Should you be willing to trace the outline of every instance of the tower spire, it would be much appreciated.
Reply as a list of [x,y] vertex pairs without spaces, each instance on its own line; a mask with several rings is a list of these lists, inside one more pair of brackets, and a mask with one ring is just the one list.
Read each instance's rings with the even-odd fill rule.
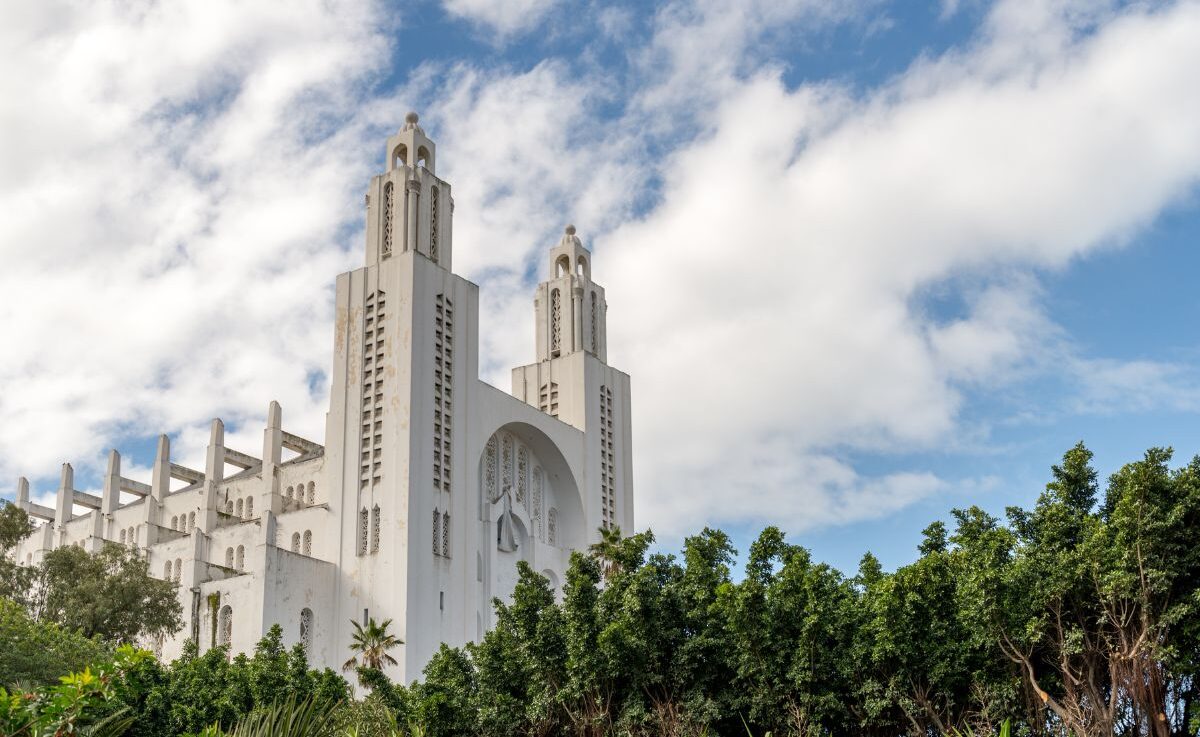
[[420,125],[417,113],[411,112],[406,115],[404,126],[387,140],[383,173],[373,178],[367,193],[367,245],[366,262],[368,266],[380,263],[397,254],[412,252],[419,253],[446,269],[451,267],[451,236],[453,201],[450,195],[450,186],[436,176],[436,146]]
[[535,300],[538,360],[546,361],[581,351],[593,354],[602,361],[606,361],[606,305],[603,288],[592,281],[592,254],[583,244],[573,224],[567,224],[558,244],[549,251],[549,278],[539,285]]

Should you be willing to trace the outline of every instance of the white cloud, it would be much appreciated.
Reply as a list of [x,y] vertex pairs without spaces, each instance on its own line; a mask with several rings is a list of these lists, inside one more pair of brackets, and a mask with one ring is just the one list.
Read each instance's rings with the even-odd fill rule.
[[558,4],[560,0],[443,0],[443,7],[451,15],[485,27],[498,34],[498,40],[503,41],[516,34],[528,31],[538,26],[551,10]]
[[389,44],[368,3],[312,1],[291,4],[288,14],[223,2],[151,4],[101,3],[82,8],[47,3],[20,7],[2,24],[14,50],[0,72],[0,128],[9,141],[0,174],[0,235],[3,341],[0,408],[0,473],[52,474],[59,460],[94,456],[97,446],[123,435],[173,431],[220,413],[235,425],[248,418],[257,426],[270,398],[280,399],[293,429],[320,437],[326,400],[324,388],[309,391],[309,377],[328,368],[331,276],[357,259],[338,246],[341,225],[355,210],[367,172],[359,155],[361,131],[343,124],[353,94]]
[[[609,284],[611,359],[634,375],[636,429],[639,454],[640,520],[675,534],[689,528],[678,519],[720,519],[730,514],[730,489],[739,488],[736,514],[763,522],[791,513],[793,524],[866,514],[878,501],[870,497],[828,498],[835,511],[815,506],[826,483],[799,472],[785,485],[796,503],[781,503],[777,461],[803,469],[839,447],[904,451],[944,443],[958,427],[964,385],[1007,380],[1008,370],[1059,347],[1057,334],[1021,282],[987,282],[990,274],[1062,266],[1089,250],[1121,240],[1188,192],[1200,175],[1200,93],[1188,71],[1200,65],[1200,5],[1186,3],[1157,12],[1131,11],[1089,34],[1072,32],[1072,14],[1035,18],[1042,35],[1037,57],[1009,52],[1030,42],[1023,25],[1008,20],[977,47],[917,65],[889,86],[853,103],[820,88],[785,89],[774,75],[713,82],[730,90],[713,112],[714,131],[664,164],[664,202],[653,213],[600,239],[595,271]],[[912,307],[920,289],[966,274],[987,284],[984,293],[967,296],[973,312],[962,321],[940,326]],[[746,465],[767,446],[784,458]],[[1003,3],[995,15],[1016,14]]]

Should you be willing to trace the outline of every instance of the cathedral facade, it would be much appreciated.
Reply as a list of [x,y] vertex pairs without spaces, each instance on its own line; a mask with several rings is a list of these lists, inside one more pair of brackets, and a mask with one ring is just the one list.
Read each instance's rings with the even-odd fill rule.
[[107,542],[135,546],[148,558],[152,573],[176,582],[186,625],[174,638],[149,644],[164,658],[178,656],[186,639],[196,639],[201,651],[227,644],[233,653],[250,651],[272,624],[282,625],[286,644],[305,643],[312,666],[338,668],[348,657],[353,621],[392,619],[391,632],[403,640],[389,675],[402,682],[415,679],[442,642],[455,646],[480,639],[493,622],[492,600],[512,594],[519,560],[546,576],[559,595],[571,551],[585,549],[607,527],[633,528],[629,376],[606,364],[606,305],[604,289],[592,280],[592,258],[571,226],[547,255],[547,277],[535,292],[536,361],[513,370],[511,395],[478,379],[478,286],[452,272],[454,203],[450,184],[436,176],[436,148],[410,113],[403,128],[387,141],[384,171],[371,180],[366,196],[366,265],[337,277],[331,396],[323,445],[288,432],[278,402],[268,407],[261,454],[226,447],[222,421],[213,420],[204,470],[172,463],[169,438],[161,436],[149,482],[123,477],[119,452],[111,452],[101,495],[76,490],[71,465],[64,465],[54,509],[33,503],[26,479],[19,480],[17,503],[42,524],[16,550],[18,560],[31,565],[56,546],[75,545],[94,552]]

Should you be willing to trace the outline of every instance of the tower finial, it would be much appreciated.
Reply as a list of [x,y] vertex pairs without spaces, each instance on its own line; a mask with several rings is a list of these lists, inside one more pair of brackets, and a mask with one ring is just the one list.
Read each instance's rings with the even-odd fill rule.
[[576,235],[576,227],[572,224],[568,224],[565,228],[565,233],[568,235]]
[[406,129],[417,127],[417,124],[419,120],[418,114],[414,111],[411,111],[406,114],[405,119],[406,125]]

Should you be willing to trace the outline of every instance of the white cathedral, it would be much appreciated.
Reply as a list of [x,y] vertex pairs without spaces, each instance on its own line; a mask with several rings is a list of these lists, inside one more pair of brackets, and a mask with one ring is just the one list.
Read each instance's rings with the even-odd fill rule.
[[331,396],[323,445],[287,432],[278,402],[268,405],[261,455],[225,446],[222,421],[213,420],[204,470],[172,463],[168,437],[160,436],[149,483],[122,476],[120,455],[112,450],[101,496],[75,489],[71,465],[64,465],[54,509],[32,502],[27,480],[18,481],[17,504],[42,523],[16,550],[17,560],[30,565],[54,548],[73,544],[94,552],[107,542],[136,546],[148,557],[152,572],[177,583],[186,626],[171,639],[151,644],[162,658],[173,659],[190,637],[202,651],[228,643],[233,653],[250,651],[272,624],[281,624],[286,644],[305,643],[312,666],[337,668],[348,656],[353,621],[393,619],[391,632],[403,640],[389,675],[402,683],[415,679],[442,642],[457,645],[479,640],[494,620],[492,599],[511,596],[520,560],[546,576],[559,595],[570,553],[597,540],[600,527],[633,528],[629,376],[606,364],[606,305],[604,289],[592,280],[592,259],[571,225],[548,256],[548,277],[534,293],[537,362],[513,369],[511,395],[478,379],[478,286],[452,272],[454,203],[450,185],[436,175],[436,148],[410,112],[402,129],[387,141],[384,172],[372,178],[366,197],[366,265],[337,277]]

